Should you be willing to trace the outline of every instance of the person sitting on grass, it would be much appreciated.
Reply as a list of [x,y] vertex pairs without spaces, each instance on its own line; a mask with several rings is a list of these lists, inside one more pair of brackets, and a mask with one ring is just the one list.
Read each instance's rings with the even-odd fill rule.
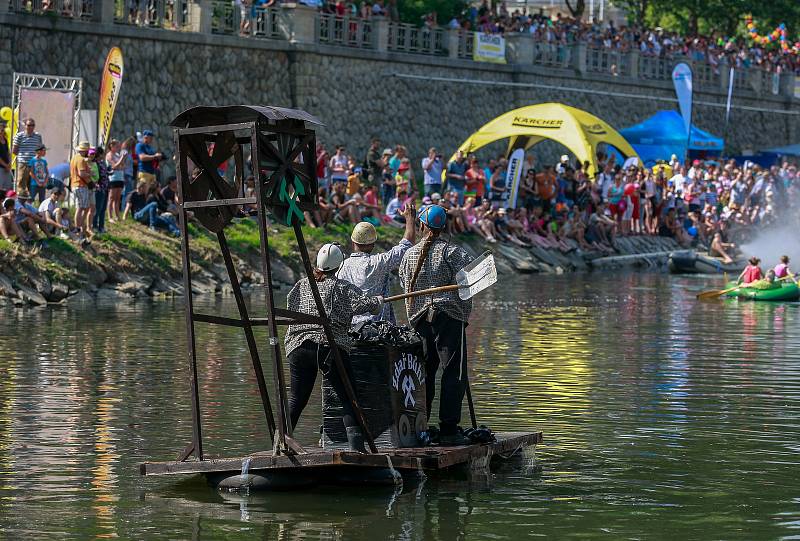
[[12,242],[29,242],[29,237],[25,235],[17,221],[16,202],[11,198],[6,198],[2,204],[2,213],[0,213],[0,233],[3,239]]
[[28,197],[17,196],[16,192],[8,192],[6,198],[15,202],[16,212],[16,220],[22,229],[30,231],[30,236],[35,240],[39,238],[39,231],[46,237],[51,236],[43,230],[45,224],[45,220],[39,213],[37,208],[27,203]]
[[[150,227],[154,232],[158,226],[168,229],[175,236],[180,236],[180,232],[173,221],[169,221],[158,215],[158,203],[154,200],[148,201],[148,182],[143,180],[138,183],[136,191],[130,194],[123,214],[123,222],[130,213],[135,220]],[[157,191],[157,185],[152,187]]]
[[346,188],[346,182],[333,182],[333,188],[334,192],[331,198],[331,204],[334,210],[334,221],[339,224],[349,222],[354,224],[361,221],[361,217],[358,211],[358,205],[356,201],[348,198],[345,192]]
[[43,201],[39,207],[39,214],[45,219],[44,229],[49,233],[54,234],[59,231],[59,236],[63,239],[69,238],[68,233],[72,230],[73,226],[72,220],[68,208],[62,205],[65,197],[65,190],[62,188],[56,188],[51,191],[50,196]]

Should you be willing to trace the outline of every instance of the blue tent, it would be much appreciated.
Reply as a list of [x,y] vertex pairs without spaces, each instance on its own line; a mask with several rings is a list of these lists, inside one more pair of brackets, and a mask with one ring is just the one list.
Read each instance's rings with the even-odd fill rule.
[[[685,125],[681,116],[676,110],[661,111],[639,124],[618,131],[633,147],[646,165],[653,165],[658,160],[668,161],[673,153],[683,160],[686,153],[686,138]],[[723,148],[723,140],[692,125],[689,152],[691,157],[703,158],[721,155]]]

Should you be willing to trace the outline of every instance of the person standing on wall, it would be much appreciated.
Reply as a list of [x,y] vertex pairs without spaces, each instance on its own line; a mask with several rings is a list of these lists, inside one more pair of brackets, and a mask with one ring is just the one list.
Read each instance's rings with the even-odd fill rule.
[[142,133],[143,137],[141,142],[136,144],[136,153],[138,156],[139,164],[137,180],[144,181],[151,185],[156,184],[156,163],[163,158],[163,154],[156,151],[152,145],[153,141],[153,132],[145,129]]
[[[426,374],[427,414],[430,419],[432,403],[435,395],[436,373],[440,363],[443,368],[439,417],[440,421],[440,444],[445,445],[465,445],[470,443],[457,428],[461,418],[462,404],[467,384],[467,358],[465,332],[471,310],[471,300],[460,300],[457,290],[453,290],[405,299],[409,323],[423,338],[426,344],[425,366]],[[438,205],[429,205],[422,208],[418,217],[421,224],[422,241],[408,250],[403,258],[399,270],[400,279],[405,293],[427,289],[456,283],[456,273],[472,261],[472,257],[462,248],[440,238],[446,224],[447,216],[445,209]]]
[[24,123],[24,130],[19,132],[14,136],[12,148],[12,154],[16,154],[16,183],[18,195],[25,198],[29,198],[30,194],[30,169],[29,162],[35,158],[37,149],[43,146],[43,141],[41,135],[35,131],[35,121],[31,118],[27,118]]
[[[405,234],[398,244],[386,252],[375,254],[373,252],[378,236],[376,229],[370,222],[362,221],[355,226],[351,235],[351,240],[353,244],[353,253],[345,260],[337,274],[338,278],[350,282],[361,290],[365,295],[372,296],[380,295],[387,296],[389,292],[390,273],[398,269],[406,251],[413,246],[415,238],[415,219],[416,211],[411,201],[407,201],[402,214],[405,219]],[[391,304],[385,304],[378,315],[365,314],[354,316],[353,325],[372,320],[383,320],[395,323],[394,313]]]
[[[295,324],[288,327],[285,337],[285,347],[290,369],[290,382],[289,414],[291,425],[295,426],[313,391],[318,370],[322,371],[339,397],[343,412],[342,418],[351,450],[365,452],[363,433],[356,420],[352,406],[347,396],[343,382],[335,366],[333,347],[338,348],[347,376],[351,382],[355,381],[349,358],[353,340],[348,335],[354,314],[378,313],[383,303],[383,296],[367,296],[358,288],[351,283],[335,277],[345,258],[338,245],[326,244],[321,247],[317,255],[313,278],[316,282],[325,312],[329,319],[335,344],[329,344],[322,326],[314,324]],[[319,315],[308,277],[297,282],[287,297],[287,309],[315,316]]]

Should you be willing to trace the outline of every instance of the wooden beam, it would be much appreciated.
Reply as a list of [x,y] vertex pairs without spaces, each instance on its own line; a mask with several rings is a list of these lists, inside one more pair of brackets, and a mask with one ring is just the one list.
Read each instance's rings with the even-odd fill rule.
[[240,197],[242,198],[219,199],[203,201],[188,201],[183,204],[183,207],[187,209],[211,207],[232,206],[238,206],[243,205],[256,204],[256,198],[252,197]]
[[393,467],[399,470],[438,470],[461,464],[468,464],[470,460],[510,452],[542,442],[542,432],[526,433],[497,433],[498,442],[455,447],[392,448],[380,448],[377,453],[367,454],[348,451],[326,451],[319,449],[310,450],[306,453],[288,456],[284,454],[274,455],[270,452],[260,452],[244,457],[210,459],[199,462],[163,462],[145,463],[140,466],[140,474],[145,475],[167,475],[230,472],[234,474],[241,471],[242,459],[251,458],[250,471],[277,469],[297,469],[340,465],[386,468],[388,464],[387,456],[391,459]]

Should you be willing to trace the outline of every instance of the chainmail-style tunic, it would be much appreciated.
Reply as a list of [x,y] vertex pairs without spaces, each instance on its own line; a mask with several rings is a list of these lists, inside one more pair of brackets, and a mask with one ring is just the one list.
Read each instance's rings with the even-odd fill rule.
[[[353,316],[357,314],[378,312],[382,304],[379,298],[365,296],[360,289],[348,282],[334,277],[329,277],[317,284],[324,308],[330,319],[332,331],[336,344],[349,353],[352,346],[352,341],[348,334]],[[322,326],[313,324],[289,325],[285,337],[286,356],[307,340],[320,344],[328,344]],[[318,316],[316,305],[307,277],[297,282],[287,297],[287,309],[303,313]]]
[[[417,291],[435,287],[456,284],[456,273],[472,261],[473,259],[464,249],[437,238],[433,242],[415,283],[413,291]],[[468,323],[471,307],[471,300],[461,301],[456,290],[405,299],[409,322],[414,325],[432,305],[435,310],[444,312],[453,318]],[[400,281],[405,292],[410,292],[410,283],[418,261],[421,255],[424,241],[421,241],[406,252],[399,268]]]

